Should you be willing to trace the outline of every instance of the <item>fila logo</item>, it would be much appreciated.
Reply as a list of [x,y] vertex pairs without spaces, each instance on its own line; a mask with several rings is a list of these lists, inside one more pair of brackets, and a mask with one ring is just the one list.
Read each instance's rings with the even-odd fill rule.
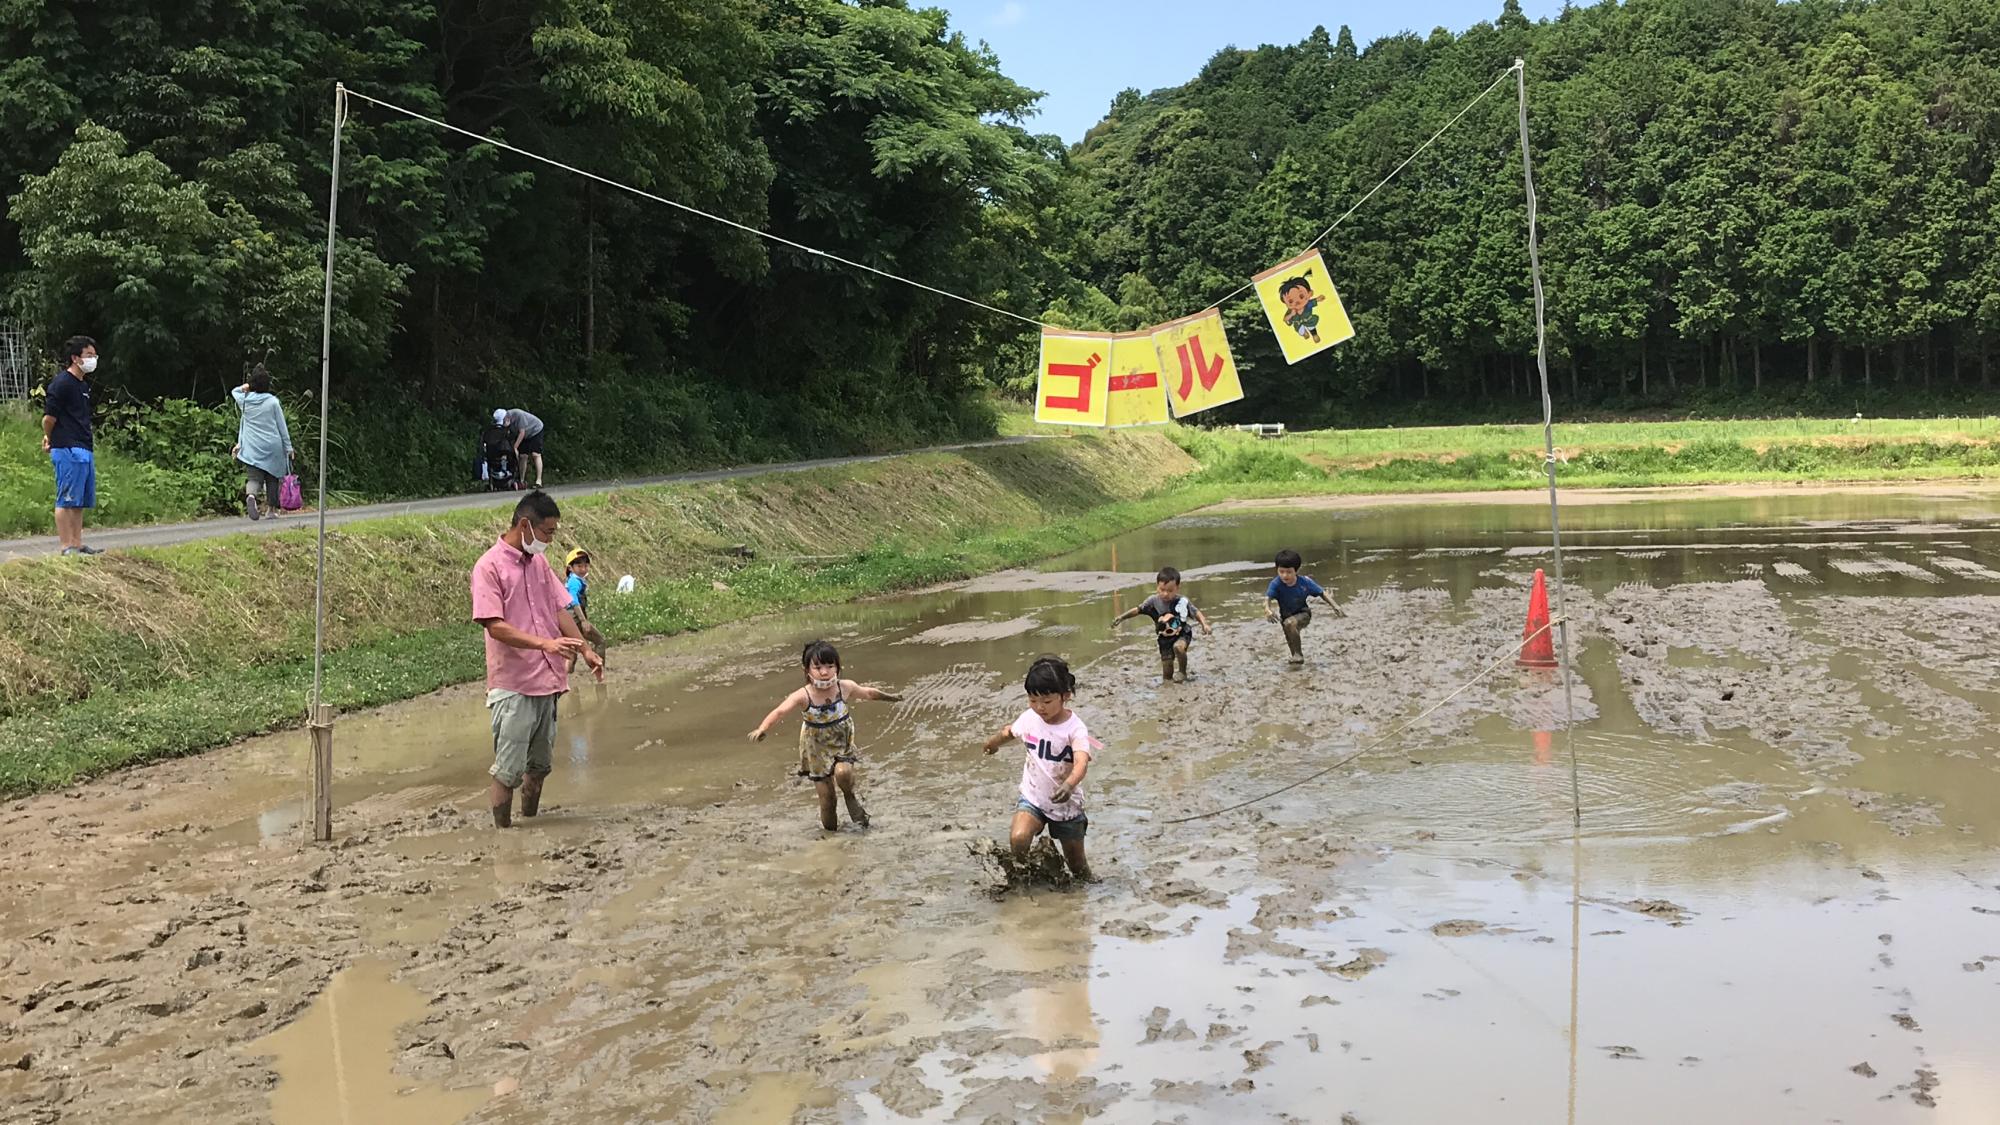
[[1074,756],[1072,748],[1066,743],[1060,747],[1060,751],[1049,741],[1045,739],[1037,741],[1036,748],[1036,753],[1039,758],[1045,761],[1064,763],[1074,763]]

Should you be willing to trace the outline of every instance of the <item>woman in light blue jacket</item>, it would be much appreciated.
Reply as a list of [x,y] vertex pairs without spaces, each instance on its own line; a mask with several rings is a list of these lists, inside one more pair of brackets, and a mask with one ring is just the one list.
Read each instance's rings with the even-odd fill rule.
[[[241,411],[238,442],[232,453],[246,469],[246,515],[255,521],[265,512],[276,518],[281,514],[280,485],[282,478],[289,474],[293,455],[293,448],[286,419],[280,403],[270,391],[270,375],[261,363],[252,368],[248,382],[231,392]],[[260,492],[264,501],[262,513],[259,504]]]

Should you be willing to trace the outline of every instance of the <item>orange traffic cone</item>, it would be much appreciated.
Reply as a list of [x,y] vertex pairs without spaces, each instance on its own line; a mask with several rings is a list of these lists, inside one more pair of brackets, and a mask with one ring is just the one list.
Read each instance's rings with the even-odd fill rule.
[[1524,645],[1518,659],[1519,664],[1526,667],[1554,668],[1559,665],[1554,653],[1553,639],[1544,570],[1537,569],[1534,576],[1527,619],[1524,628]]

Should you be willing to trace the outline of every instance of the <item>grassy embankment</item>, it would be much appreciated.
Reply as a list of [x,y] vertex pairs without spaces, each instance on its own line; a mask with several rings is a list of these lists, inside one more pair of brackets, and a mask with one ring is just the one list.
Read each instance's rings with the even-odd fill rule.
[[[1159,434],[1117,435],[923,455],[838,469],[614,492],[565,503],[562,543],[590,546],[604,575],[635,574],[640,588],[631,596],[600,593],[594,606],[607,633],[621,639],[699,629],[783,609],[924,585],[1049,556],[1226,496],[1227,486],[1159,487],[1197,467],[1183,451]],[[37,558],[0,565],[0,796],[52,788],[129,763],[203,750],[251,734],[298,723],[311,675],[313,537],[304,527],[270,536],[234,536],[84,559]],[[506,523],[494,510],[356,523],[329,532],[328,701],[346,710],[404,699],[483,676],[483,647],[469,617],[467,573]],[[755,560],[732,559],[723,549],[742,542],[757,549]]]

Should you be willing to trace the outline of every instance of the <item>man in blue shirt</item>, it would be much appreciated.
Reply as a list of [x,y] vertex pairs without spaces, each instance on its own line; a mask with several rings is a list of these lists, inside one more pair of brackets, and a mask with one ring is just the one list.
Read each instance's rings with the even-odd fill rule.
[[1303,666],[1302,630],[1311,621],[1311,611],[1307,608],[1311,598],[1318,597],[1338,616],[1344,616],[1341,610],[1314,580],[1299,573],[1303,560],[1297,551],[1285,549],[1278,552],[1275,559],[1277,574],[1267,588],[1267,619],[1281,623],[1290,654],[1289,663]]
[[50,458],[56,479],[54,518],[62,555],[94,555],[101,552],[83,544],[84,510],[95,507],[95,477],[90,379],[98,365],[96,342],[88,336],[75,336],[66,341],[58,356],[64,365],[47,387],[44,408],[42,449]]

